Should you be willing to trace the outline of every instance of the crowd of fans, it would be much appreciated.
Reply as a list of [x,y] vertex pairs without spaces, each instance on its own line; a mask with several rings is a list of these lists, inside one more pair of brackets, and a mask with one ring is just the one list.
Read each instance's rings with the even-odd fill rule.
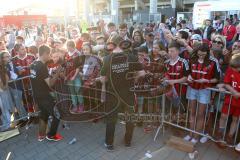
[[[98,88],[102,90],[108,90],[108,84],[100,77],[106,77],[107,73],[107,63],[111,63],[108,57],[111,55],[121,53],[131,55],[131,58],[136,57],[142,68],[147,73],[152,73],[152,75],[157,75],[161,73],[158,67],[163,65],[167,68],[164,75],[160,81],[158,76],[153,76],[152,85],[159,85],[163,80],[174,87],[175,94],[189,100],[189,105],[190,117],[189,115],[190,129],[203,132],[204,124],[204,119],[206,112],[210,106],[215,105],[215,112],[221,112],[219,128],[217,131],[217,138],[221,139],[225,131],[226,123],[230,115],[233,121],[229,125],[230,128],[225,139],[228,144],[233,144],[234,137],[238,131],[240,112],[240,29],[237,16],[231,16],[223,21],[217,18],[214,20],[206,19],[203,26],[204,27],[195,29],[187,27],[185,19],[177,24],[175,19],[171,19],[165,23],[155,24],[157,23],[135,23],[130,26],[124,23],[117,25],[113,23],[105,24],[103,20],[98,21],[95,27],[88,27],[88,33],[81,33],[81,30],[77,27],[70,26],[66,28],[60,25],[53,25],[37,27],[32,27],[34,34],[30,31],[25,29],[17,30],[12,27],[7,31],[2,29],[0,45],[0,92],[1,132],[9,129],[11,122],[11,117],[13,114],[15,119],[26,116],[28,112],[33,112],[35,109],[33,96],[29,89],[31,84],[30,79],[16,80],[23,77],[31,75],[30,65],[42,56],[39,50],[46,45],[50,47],[51,51],[50,55],[51,59],[48,63],[48,72],[50,76],[55,77],[57,71],[57,81],[54,85],[55,90],[67,93],[71,96],[72,105],[70,109],[72,113],[80,113],[87,109],[96,102],[88,98],[90,94],[94,97],[94,88]],[[135,102],[138,107],[138,112],[142,108],[141,112],[158,112],[160,109],[160,103],[161,99],[157,98],[147,99],[139,96]],[[222,100],[221,110],[217,110],[214,100],[219,96],[210,92],[209,87],[218,87],[220,91],[230,91],[233,97],[226,95]],[[190,141],[195,144],[200,140],[202,143],[206,142],[206,137],[200,137],[192,132],[184,137],[185,141]],[[127,123],[127,139],[126,145],[130,145],[133,128],[133,124]],[[113,149],[113,140],[111,140],[105,145],[109,149]],[[107,100],[101,94],[98,103],[102,103]],[[147,125],[144,129],[146,132],[151,130],[152,125]],[[144,85],[148,78],[146,78],[137,83]],[[188,83],[187,87],[180,88],[180,83]],[[103,86],[95,83],[98,76]],[[240,151],[240,143],[235,146],[237,151]],[[130,88],[123,85],[119,84],[124,89],[128,90]],[[58,70],[61,66],[61,72]],[[197,111],[197,102],[199,107]]]

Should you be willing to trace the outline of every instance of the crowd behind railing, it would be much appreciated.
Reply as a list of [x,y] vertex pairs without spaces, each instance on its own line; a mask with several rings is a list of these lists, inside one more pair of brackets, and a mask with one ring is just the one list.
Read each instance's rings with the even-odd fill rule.
[[[178,22],[173,18],[163,23],[134,23],[130,26],[124,23],[117,25],[113,23],[105,24],[103,20],[98,21],[95,26],[88,27],[88,33],[82,33],[80,28],[72,26],[65,28],[61,25],[37,26],[31,26],[29,30],[12,26],[7,28],[1,28],[0,40],[0,98],[1,132],[14,127],[12,117],[19,124],[23,124],[27,119],[29,113],[37,112],[37,106],[34,99],[34,94],[32,90],[31,79],[33,75],[30,65],[39,58],[39,47],[45,44],[51,48],[51,61],[47,63],[49,75],[53,76],[58,73],[57,81],[51,89],[56,102],[64,101],[61,105],[68,105],[72,116],[88,111],[105,112],[106,95],[109,83],[104,80],[104,76],[107,71],[105,67],[109,55],[121,52],[135,56],[146,73],[145,77],[135,80],[132,84],[136,87],[135,94],[135,111],[141,114],[160,113],[162,109],[162,96],[157,96],[148,92],[151,96],[137,95],[137,89],[151,90],[150,86],[156,87],[165,83],[172,87],[164,93],[166,97],[164,122],[190,132],[183,138],[195,144],[199,142],[204,143],[210,138],[216,141],[219,146],[234,146],[236,150],[240,151],[239,127],[240,117],[240,28],[238,17],[225,19],[224,24],[219,20],[214,21],[207,19],[202,28],[193,29],[185,20]],[[138,121],[137,125],[144,125],[144,132],[151,132],[153,128],[159,126],[159,122],[146,122]],[[118,69],[116,65],[111,69]],[[185,82],[188,85],[180,85]],[[126,86],[126,90],[131,89]]]

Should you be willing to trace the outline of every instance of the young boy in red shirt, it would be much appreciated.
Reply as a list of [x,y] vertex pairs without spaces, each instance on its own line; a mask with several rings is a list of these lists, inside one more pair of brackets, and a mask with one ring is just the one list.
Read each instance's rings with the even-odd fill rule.
[[[227,69],[224,80],[224,84],[219,84],[218,87],[221,91],[225,91],[226,90],[230,92],[231,92],[232,96],[228,94],[225,95],[224,104],[222,108],[222,112],[220,120],[219,128],[218,137],[222,139],[225,138],[223,136],[226,129],[227,120],[229,115],[232,115],[232,120],[229,132],[228,133],[226,132],[226,140],[228,144],[233,144],[233,141],[234,135],[236,131],[240,115],[240,53],[233,55],[230,61],[230,67]],[[236,150],[240,150],[240,144],[236,146]]]
[[169,60],[166,61],[166,65],[167,71],[166,76],[167,80],[166,81],[170,84],[174,86],[178,94],[183,93],[183,94],[186,93],[186,86],[185,88],[183,87],[181,92],[180,82],[181,83],[183,83],[187,81],[187,77],[189,73],[189,65],[186,59],[184,59],[179,56],[180,52],[180,46],[176,41],[172,41],[168,46]]
[[[27,53],[26,49],[23,44],[16,44],[14,47],[14,48],[16,55],[12,59],[13,64],[17,67],[18,71],[18,76],[21,77],[25,77],[30,75],[30,71],[29,67],[31,63],[35,60],[35,57],[32,55]],[[23,95],[23,102],[25,107],[28,112],[33,112],[34,110],[34,105],[32,97],[32,93],[30,91],[30,83],[29,78],[25,78],[20,82],[22,83]]]

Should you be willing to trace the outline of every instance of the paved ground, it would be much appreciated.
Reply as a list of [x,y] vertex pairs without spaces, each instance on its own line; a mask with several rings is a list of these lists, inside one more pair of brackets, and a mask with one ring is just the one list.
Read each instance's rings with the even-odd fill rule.
[[[0,143],[0,160],[5,160],[9,152],[11,152],[10,159],[15,160],[93,160],[97,159],[102,160],[136,160],[142,158],[148,150],[149,151],[153,152],[165,147],[165,142],[172,133],[173,133],[171,129],[167,128],[164,137],[161,133],[158,137],[155,143],[153,139],[155,132],[147,134],[144,133],[142,128],[136,128],[134,135],[133,143],[131,148],[125,148],[123,144],[124,125],[118,124],[116,131],[115,150],[114,152],[107,152],[103,146],[105,130],[105,124],[100,122],[96,124],[88,123],[74,123],[70,124],[70,130],[60,127],[60,133],[64,136],[64,140],[60,142],[47,142],[49,141],[38,142],[36,138],[37,132],[37,126],[34,126],[27,131],[21,131],[21,135]],[[197,148],[200,154],[199,159],[204,160],[240,160],[240,155],[238,155],[230,149],[221,150],[216,147],[211,141],[206,144],[199,144]],[[158,160],[189,160],[188,156],[186,153],[174,150],[171,150],[170,154],[164,158],[160,155]],[[68,142],[74,137],[78,140],[75,144],[69,145]]]

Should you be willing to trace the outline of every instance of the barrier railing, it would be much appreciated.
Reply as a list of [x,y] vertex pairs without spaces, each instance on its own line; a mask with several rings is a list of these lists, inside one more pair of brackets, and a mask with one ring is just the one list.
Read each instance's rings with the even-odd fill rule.
[[[169,95],[163,94],[154,97],[152,96],[136,96],[135,105],[135,113],[130,114],[122,112],[118,114],[120,119],[124,121],[129,120],[139,122],[158,122],[159,127],[154,138],[155,141],[159,133],[160,129],[164,129],[164,125],[169,125],[183,130],[199,136],[204,136],[216,142],[220,142],[231,147],[237,144],[240,140],[239,128],[240,122],[239,117],[236,119],[230,116],[230,108],[233,96],[230,92],[222,92],[215,88],[208,88],[211,92],[212,97],[214,97],[214,101],[207,105],[206,109],[204,109],[204,113],[202,113],[203,127],[199,129],[196,125],[199,120],[199,104],[195,105],[196,113],[192,114],[189,101],[186,98],[186,94],[183,95],[182,88],[186,87],[186,84],[182,84],[180,87],[179,97],[180,103],[175,103],[168,98]],[[70,94],[69,87],[65,81],[58,83],[60,85],[52,88],[53,95],[55,98],[57,111],[63,121],[87,121],[102,118],[110,114],[118,109],[119,100],[114,93],[103,91],[101,84],[97,83],[88,87],[84,86],[79,87],[79,92],[75,95]],[[9,87],[6,93],[1,92],[0,96],[4,96],[1,94],[9,94],[9,97],[13,102],[12,114],[15,110],[19,113],[12,122],[10,119],[11,115],[10,111],[3,110],[3,102],[0,103],[2,113],[1,118],[2,123],[0,127],[2,130],[7,126],[13,123],[17,123],[21,120],[28,119],[32,116],[37,116],[38,112],[33,96],[31,82],[28,75],[28,77],[23,77],[9,82]],[[221,107],[223,103],[225,95],[230,95],[230,102],[228,106],[228,113],[224,120],[224,126],[222,134],[218,136]],[[80,96],[83,98],[84,108],[76,113],[72,111],[72,96]],[[106,104],[110,100],[114,100],[113,107],[107,109]],[[194,121],[190,121],[190,114],[194,117]],[[234,124],[229,126],[229,122],[234,121]],[[230,137],[228,133],[230,129],[232,134]],[[6,112],[10,112],[5,117]],[[194,124],[190,128],[190,123]],[[0,98],[2,101],[7,99]],[[33,107],[32,113],[30,107]],[[8,119],[4,121],[3,117]]]
[[20,121],[29,121],[26,123],[29,123],[31,117],[34,117],[38,115],[39,111],[37,111],[36,105],[33,96],[32,87],[30,79],[30,76],[26,76],[14,80],[10,80],[8,83],[8,87],[1,92],[0,93],[0,98],[1,120],[0,131],[2,131],[10,128],[11,124],[13,128],[14,127],[17,127]]
[[[193,114],[191,110],[189,101],[185,99],[187,97],[180,95],[181,99],[181,103],[177,106],[174,107],[172,103],[167,100],[165,102],[165,98],[163,98],[162,105],[162,109],[164,116],[162,116],[163,120],[163,125],[170,125],[174,127],[178,128],[191,133],[195,137],[203,136],[208,138],[215,142],[221,143],[226,146],[232,147],[239,143],[240,139],[239,129],[240,123],[239,116],[236,121],[233,116],[230,115],[230,109],[232,101],[233,96],[230,92],[224,91],[219,91],[219,89],[213,88],[207,88],[211,91],[211,95],[215,98],[207,106],[202,115],[204,117],[198,117],[199,111],[199,103],[195,106],[196,112]],[[221,108],[224,103],[224,96],[230,95],[230,101],[227,107],[228,108],[227,115],[223,122],[221,115]],[[203,119],[203,127],[197,130],[197,123],[199,119]],[[220,133],[219,127],[219,123],[224,123],[224,127]],[[194,122],[189,118],[191,113],[194,118]],[[156,134],[154,140],[159,133],[160,127],[159,127]],[[193,126],[194,127],[190,127],[190,123],[193,123]],[[229,124],[233,122],[234,120],[234,124]],[[184,83],[183,86],[187,86]],[[164,97],[167,95],[162,95]],[[230,134],[227,133],[230,132]]]
[[[88,87],[82,86],[78,86],[78,93],[74,94],[71,93],[69,89],[70,86],[66,83],[62,83],[60,88],[64,88],[65,91],[61,90],[55,90],[53,91],[56,99],[56,103],[55,107],[59,113],[60,115],[61,120],[66,121],[92,121],[98,119],[100,119],[116,110],[119,102],[118,101],[115,94],[112,93],[107,91],[102,91],[101,86],[100,84],[93,85]],[[107,103],[105,99],[106,95],[113,103],[113,105],[111,108],[107,108],[105,103]],[[82,100],[81,100],[83,104],[73,105],[73,100],[74,96],[77,100],[80,96]]]

